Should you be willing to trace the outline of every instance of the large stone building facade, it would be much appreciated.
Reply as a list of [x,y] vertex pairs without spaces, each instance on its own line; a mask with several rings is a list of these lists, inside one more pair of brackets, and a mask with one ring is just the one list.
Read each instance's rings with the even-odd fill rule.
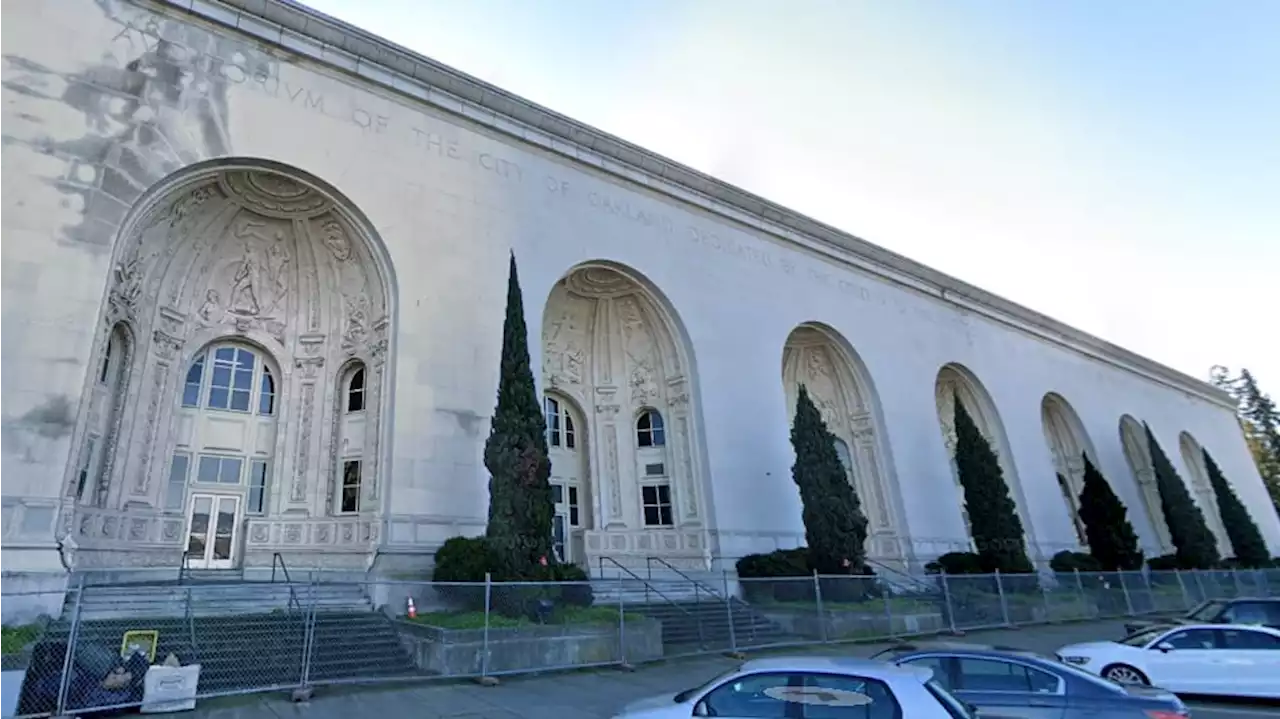
[[657,557],[688,569],[803,542],[798,493],[790,477],[789,427],[799,386],[806,385],[824,415],[869,518],[869,553],[885,562],[918,562],[969,545],[968,525],[951,459],[953,399],[959,395],[998,454],[1036,556],[1082,545],[1075,500],[1088,454],[1126,502],[1149,553],[1169,549],[1141,424],[1149,424],[1225,540],[1199,458],[1201,446],[1214,454],[1278,554],[1280,529],[1225,395],[1212,387],[295,5],[279,2],[16,0],[5,5],[3,204],[3,548],[5,572],[144,566],[269,567],[278,552],[293,566],[399,573],[423,568],[444,538],[484,530],[487,477],[481,454],[495,400],[508,253],[518,259],[553,462],[557,552],[587,566]]

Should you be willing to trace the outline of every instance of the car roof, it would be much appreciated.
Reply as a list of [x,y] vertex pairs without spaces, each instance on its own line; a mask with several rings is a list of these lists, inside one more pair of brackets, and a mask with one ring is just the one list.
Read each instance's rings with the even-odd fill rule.
[[745,672],[772,671],[792,671],[826,673],[849,673],[881,680],[904,679],[924,681],[932,676],[932,671],[923,667],[902,667],[876,660],[853,657],[808,655],[794,655],[763,658],[750,660],[743,664],[740,671]]
[[1280,637],[1280,630],[1275,629],[1264,625],[1246,624],[1201,623],[1194,623],[1190,624],[1160,624],[1143,628],[1129,636],[1154,631],[1206,629],[1204,630],[1249,630],[1258,631],[1275,636]]

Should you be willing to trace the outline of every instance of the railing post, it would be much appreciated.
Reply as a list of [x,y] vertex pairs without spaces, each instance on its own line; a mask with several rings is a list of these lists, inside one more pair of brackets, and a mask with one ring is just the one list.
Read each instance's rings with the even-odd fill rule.
[[948,624],[952,634],[957,634],[957,627],[955,617],[955,608],[952,603],[945,570],[940,570],[939,575]]
[[71,625],[68,634],[68,639],[56,703],[56,716],[70,716],[66,710],[67,697],[71,678],[78,635],[85,582],[85,575],[81,574],[78,580],[78,586],[75,591],[75,602],[73,606]]
[[1232,569],[1231,572],[1236,588],[1236,596],[1242,596],[1246,594],[1244,585],[1240,579],[1240,569]]
[[[624,590],[621,577],[620,575],[618,586],[618,596],[620,655],[620,663],[623,667],[627,667],[627,641],[626,634]],[[486,617],[486,633],[488,622]]]
[[1146,613],[1152,613],[1160,610],[1156,606],[1155,595],[1149,571],[1142,571],[1141,574],[1146,591],[1149,608]]
[[821,640],[825,644],[829,639],[827,627],[819,572],[815,569],[813,572],[813,583]]
[[994,571],[998,597],[1001,607],[1002,617],[1004,626],[1014,626],[1009,613],[1007,598],[1004,591],[1002,578],[999,570],[997,567]]
[[310,605],[303,614],[304,620],[304,635],[302,675],[299,689],[306,691],[309,686],[310,671],[314,648],[315,634],[315,627],[317,619],[316,610],[317,601],[316,592],[316,585],[314,574],[310,574],[309,582]]
[[[1046,578],[1037,572],[1035,581],[1036,581],[1041,593],[1045,609],[1045,620],[1048,624],[1054,621],[1050,597],[1050,593],[1045,584]],[[1058,580],[1058,576],[1055,571],[1052,575],[1056,587]]]
[[729,593],[729,587],[727,577],[727,571],[722,569],[722,582],[724,594],[729,631],[730,647],[730,652],[737,652],[736,633],[732,603],[732,598]]
[[1126,605],[1126,616],[1134,616],[1135,612],[1131,597],[1125,581],[1126,572],[1122,570],[1117,572],[1117,574]]
[[702,648],[706,650],[706,642],[703,624],[703,618],[700,609],[701,599],[698,584],[694,581],[693,586],[695,596],[694,601],[695,606],[694,610],[698,631],[699,643]]
[[1199,590],[1200,596],[1199,603],[1217,597],[1210,597],[1203,583],[1202,570],[1188,570],[1193,573],[1193,577]]
[[485,572],[485,588],[484,621],[481,654],[481,677],[487,677],[489,665],[489,646],[490,619],[492,596],[492,586],[491,573]]
[[891,586],[886,583],[882,586],[882,597],[885,608],[885,612],[887,620],[887,637],[895,637],[899,634],[897,634],[894,622],[894,616],[892,608],[892,596],[893,594]]

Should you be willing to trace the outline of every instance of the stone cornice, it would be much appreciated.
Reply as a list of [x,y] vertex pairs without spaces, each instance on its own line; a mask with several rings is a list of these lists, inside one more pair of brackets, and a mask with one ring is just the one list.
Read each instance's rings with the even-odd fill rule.
[[1236,405],[1227,393],[1209,384],[938,271],[562,115],[336,19],[289,0],[154,0],[257,38],[522,141],[669,196],[694,204],[729,220],[805,248],[817,254],[1051,342],[1232,410]]

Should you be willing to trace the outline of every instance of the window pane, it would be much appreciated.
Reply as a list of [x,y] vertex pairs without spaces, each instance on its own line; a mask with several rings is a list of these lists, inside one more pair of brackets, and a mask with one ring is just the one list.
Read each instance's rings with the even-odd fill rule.
[[909,660],[904,663],[917,667],[922,667],[927,668],[933,671],[933,680],[937,682],[947,690],[951,690],[950,680],[944,667],[944,659],[940,657],[924,657],[922,658]]
[[657,489],[655,486],[644,486],[642,489],[642,500],[644,504],[656,504],[658,500]]
[[274,406],[274,381],[272,376],[268,370],[264,369],[260,384],[260,389],[259,414],[268,416],[273,414]]
[[657,485],[656,490],[659,504],[670,504],[670,486],[665,484],[663,485]]
[[185,384],[183,392],[182,405],[185,407],[198,407],[200,387],[198,383],[194,384]]
[[552,502],[558,504],[563,502],[563,489],[562,485],[552,483],[551,488]]
[[256,459],[252,464],[251,469],[251,485],[256,486],[264,486],[266,481],[267,462]]
[[1021,665],[1000,661],[969,659],[958,659],[958,678],[961,690],[970,691],[1011,692],[1029,692],[1029,683],[1026,669]]
[[204,355],[196,359],[190,367],[186,377],[186,383],[192,383],[199,384],[202,378],[202,374],[204,362]]
[[659,513],[660,525],[665,526],[669,526],[674,525],[672,509],[670,505],[661,505],[659,508]]
[[208,456],[201,456],[199,461],[197,481],[203,483],[213,483],[217,481],[219,469],[219,458]]
[[655,506],[644,506],[644,521],[647,526],[656,526],[661,524],[661,519],[658,508]]
[[651,411],[647,413],[653,430],[659,431],[663,430],[664,426],[663,420],[661,414],[655,411]]
[[229,404],[229,392],[225,389],[215,388],[211,388],[208,405],[209,407],[219,409],[226,409]]
[[647,431],[651,429],[651,412],[644,412],[638,417],[636,427],[638,431]]
[[571,506],[576,507],[578,504],[578,492],[577,488],[572,486],[568,488],[568,501]]
[[798,687],[798,677],[776,673],[751,675],[734,679],[721,685],[708,694],[704,700],[709,716],[730,717],[737,719],[783,719],[799,715],[795,703],[787,700],[787,687]]
[[221,387],[225,388],[230,386],[231,380],[231,371],[229,367],[221,365],[215,364],[212,376],[212,386]]
[[243,349],[239,349],[237,359],[239,367],[243,370],[248,370],[251,376],[255,363],[255,355],[250,351]]
[[653,438],[652,442],[653,446],[665,446],[665,433],[663,429],[655,429],[653,432]]
[[230,409],[238,411],[248,411],[250,400],[250,392],[247,390],[233,390],[231,398]]
[[1189,630],[1183,632],[1179,632],[1166,638],[1165,641],[1171,644],[1177,649],[1215,649],[1215,643],[1214,630]]
[[215,359],[229,363],[234,361],[235,356],[235,352],[234,348],[224,347],[215,351]]
[[350,487],[342,489],[341,508],[341,512],[358,512],[359,492],[359,487]]
[[[804,719],[844,719],[849,718],[890,719],[901,714],[897,702],[889,688],[879,681],[857,677],[820,674],[810,674],[805,677],[805,687],[822,689],[831,693],[833,702],[804,702]],[[851,706],[856,700],[857,706]],[[849,699],[843,702],[839,699]]]
[[350,390],[355,391],[362,390],[364,387],[365,374],[364,369],[358,369],[352,376],[349,387]]
[[576,527],[579,523],[579,508],[576,506],[570,506],[569,515],[570,524]]
[[219,479],[220,483],[229,484],[240,484],[241,476],[242,461],[237,458],[222,458],[220,466],[220,474]]
[[248,497],[248,507],[247,511],[251,513],[262,513],[264,510],[264,500],[265,492],[263,488],[255,487],[250,489]]
[[237,370],[235,374],[235,389],[247,391],[252,390],[252,380],[253,374],[252,370]]
[[565,447],[568,449],[575,449],[575,436],[572,431],[566,430],[565,437]]
[[649,447],[653,446],[653,441],[651,433],[647,431],[639,431],[637,434],[637,445],[640,447]]

